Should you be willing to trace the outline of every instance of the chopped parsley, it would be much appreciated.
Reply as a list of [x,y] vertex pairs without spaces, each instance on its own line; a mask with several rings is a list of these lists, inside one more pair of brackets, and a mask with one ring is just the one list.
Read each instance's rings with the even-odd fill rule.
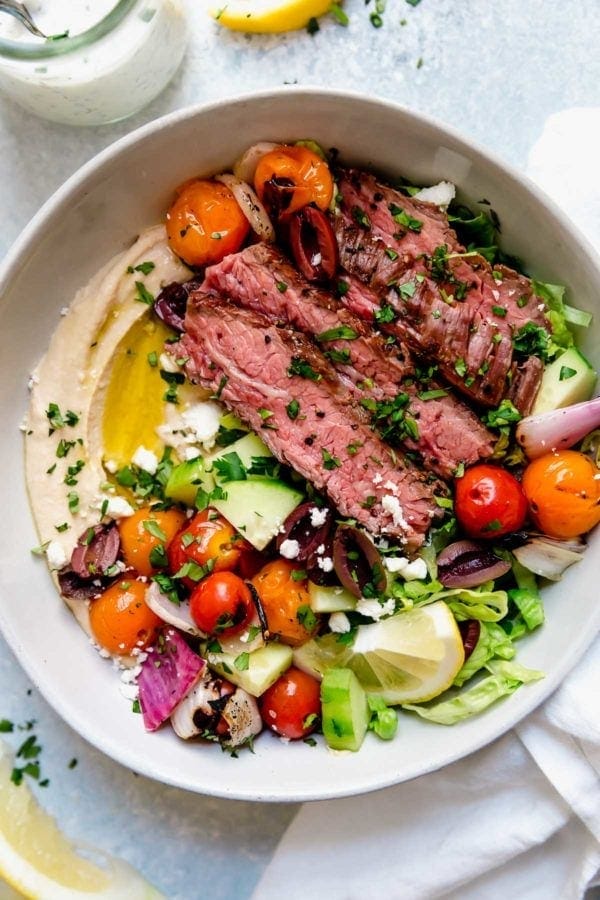
[[336,285],[336,289],[338,296],[342,297],[346,295],[350,288],[349,283],[342,280],[339,280]]
[[243,652],[234,659],[234,667],[239,671],[246,671],[249,667],[249,662],[250,656],[249,652]]
[[395,223],[404,227],[411,231],[418,233],[420,232],[423,226],[423,222],[409,215],[400,207],[392,203],[389,207],[390,212]]
[[147,354],[147,360],[149,365],[154,368],[158,366],[158,354],[154,351],[152,351]]
[[324,355],[334,363],[343,364],[347,364],[350,360],[350,352],[347,350],[339,350],[334,349],[325,351]]
[[304,604],[298,607],[296,615],[298,622],[305,627],[307,631],[312,631],[315,627],[317,623],[317,619],[315,614],[311,607],[307,604]]
[[467,366],[463,357],[459,357],[454,364],[454,368],[457,374],[463,379],[467,373]]
[[246,468],[242,462],[237,452],[232,451],[214,460],[213,467],[222,482],[226,482],[246,480],[247,476]]
[[431,389],[433,390],[424,391],[417,394],[418,398],[423,401],[427,401],[439,399],[448,395],[447,391],[443,389]]
[[566,366],[561,366],[559,376],[559,381],[567,380],[571,378],[577,374],[576,370],[570,367]]
[[322,332],[316,336],[316,340],[320,342],[326,342],[343,339],[346,340],[354,340],[359,337],[358,333],[352,328],[346,325],[342,325]]
[[492,311],[495,315],[503,318],[506,317],[507,313],[507,309],[504,307],[496,305],[492,306]]
[[63,417],[59,406],[55,403],[50,402],[45,416],[48,418],[50,425],[50,434],[66,425],[73,427],[79,422],[79,416],[71,410],[67,410]]
[[138,272],[146,276],[155,269],[155,263],[151,261],[145,261],[141,263],[134,267],[128,265],[127,272],[129,274],[133,274],[134,272]]
[[143,529],[147,532],[152,536],[156,538],[160,541],[167,541],[167,536],[156,520],[151,518],[143,521]]
[[392,399],[377,401],[371,398],[364,398],[360,404],[370,413],[372,426],[387,443],[394,444],[401,443],[407,437],[417,440],[420,436],[417,421],[408,413],[409,395],[404,392],[400,392]]
[[351,211],[352,216],[355,222],[361,227],[367,230],[371,228],[371,222],[369,217],[365,211],[358,206],[354,206]]
[[322,375],[314,370],[314,368],[305,360],[301,357],[293,356],[290,365],[287,370],[287,374],[291,377],[295,375],[317,382],[322,381]]
[[276,284],[277,290],[281,293],[285,293],[287,290],[288,286],[285,282],[281,281],[277,281]]
[[349,18],[347,14],[337,2],[333,2],[329,8],[329,12],[338,24],[345,27],[349,25]]
[[298,417],[300,409],[300,404],[297,399],[293,399],[288,403],[286,407],[286,411],[288,416],[291,420],[296,420]]
[[374,320],[380,324],[385,324],[394,322],[397,316],[392,306],[388,304],[383,303],[378,310],[374,310]]
[[323,468],[327,470],[332,470],[341,467],[342,464],[339,458],[331,455],[331,453],[325,448],[321,448],[323,463]]
[[536,325],[532,322],[528,322],[514,333],[512,341],[515,352],[528,356],[536,356],[546,362],[550,355],[550,338],[547,331],[543,327]]
[[134,297],[135,301],[143,303],[150,306],[153,305],[155,299],[153,294],[149,291],[141,281],[135,281],[135,286],[137,290],[136,296]]

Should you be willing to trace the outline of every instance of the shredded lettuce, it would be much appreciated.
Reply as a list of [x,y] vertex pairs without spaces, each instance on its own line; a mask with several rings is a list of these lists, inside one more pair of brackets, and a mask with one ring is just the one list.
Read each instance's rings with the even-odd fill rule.
[[515,604],[523,618],[527,629],[531,631],[543,624],[545,617],[542,599],[539,592],[535,575],[514,559],[512,569],[518,588],[508,590],[508,596]]
[[458,621],[469,619],[477,619],[483,622],[497,622],[507,615],[508,607],[508,596],[505,590],[493,590],[493,582],[489,582],[474,589],[463,588],[445,589],[432,593],[417,604],[422,605],[444,599]]
[[499,699],[512,693],[523,684],[539,680],[545,676],[542,672],[527,668],[513,661],[497,660],[488,663],[485,667],[490,674],[482,679],[470,688],[448,699],[424,706],[413,704],[406,704],[401,707],[414,712],[424,719],[445,725],[453,725],[485,710]]
[[473,651],[457,675],[453,683],[455,687],[460,687],[484,667],[491,659],[498,657],[507,660],[512,659],[516,652],[511,640],[504,630],[498,624],[489,622],[482,622],[479,638]]
[[552,328],[552,338],[549,349],[549,358],[559,356],[561,352],[574,344],[574,339],[569,324],[581,327],[588,327],[592,320],[592,315],[586,311],[582,311],[570,306],[564,302],[565,286],[557,285],[532,280],[532,285],[535,294],[546,302],[547,310],[546,314]]

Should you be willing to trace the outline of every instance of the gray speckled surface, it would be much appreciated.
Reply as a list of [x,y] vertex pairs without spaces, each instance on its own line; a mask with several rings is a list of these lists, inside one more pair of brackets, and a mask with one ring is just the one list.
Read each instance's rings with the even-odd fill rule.
[[[100,128],[80,130],[35,119],[8,101],[0,98],[0,256],[4,253],[23,226],[55,188],[99,150],[142,123],[187,104],[295,81],[363,91],[392,99],[439,118],[521,168],[548,115],[571,106],[597,105],[600,80],[600,23],[597,0],[497,0],[423,0],[415,9],[402,0],[389,0],[382,30],[372,28],[363,0],[346,0],[351,22],[346,30],[327,20],[313,39],[304,33],[253,38],[222,32],[205,17],[203,2],[189,0],[190,45],[184,65],[175,80],[153,104],[128,121]],[[88,746],[62,722],[37,694],[27,694],[30,685],[9,650],[0,638],[0,716],[19,722],[36,717],[36,732],[44,746],[43,769],[51,781],[43,800],[69,833],[127,858],[172,898],[192,899],[209,890],[214,900],[247,898],[296,807],[290,805],[268,806],[198,797],[136,777]],[[67,764],[75,756],[79,764],[71,771]]]

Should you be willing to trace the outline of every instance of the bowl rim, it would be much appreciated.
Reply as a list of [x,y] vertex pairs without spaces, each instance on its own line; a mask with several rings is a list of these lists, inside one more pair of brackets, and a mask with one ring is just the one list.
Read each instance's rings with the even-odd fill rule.
[[[507,177],[548,212],[580,248],[595,270],[600,284],[600,256],[589,240],[558,205],[525,174],[456,130],[437,119],[385,98],[369,96],[360,92],[306,85],[293,85],[247,92],[231,97],[190,105],[162,116],[137,128],[108,145],[85,163],[54,191],[19,234],[0,263],[0,309],[4,304],[4,291],[17,270],[24,251],[35,236],[69,201],[90,176],[117,158],[125,151],[155,134],[179,123],[221,108],[289,96],[313,98],[317,95],[375,106],[394,116],[402,116],[449,138],[472,160],[492,170],[496,176]],[[373,777],[348,789],[334,783],[329,791],[298,790],[285,793],[231,790],[225,785],[206,790],[176,775],[157,774],[152,765],[138,759],[133,762],[124,746],[102,734],[91,735],[78,713],[71,708],[60,691],[45,683],[33,660],[29,658],[20,638],[7,621],[0,605],[0,627],[11,649],[35,686],[54,710],[89,743],[122,765],[161,783],[225,799],[285,802],[332,799],[375,791],[427,774],[441,767],[437,760],[424,761],[400,779],[394,776],[373,783]],[[534,685],[513,715],[508,726],[503,720],[493,724],[483,720],[480,737],[471,740],[467,753],[458,749],[447,756],[442,767],[470,755],[508,732],[540,705],[555,691],[568,673],[583,656],[600,629],[600,606],[598,606],[587,629],[583,630],[546,677]]]

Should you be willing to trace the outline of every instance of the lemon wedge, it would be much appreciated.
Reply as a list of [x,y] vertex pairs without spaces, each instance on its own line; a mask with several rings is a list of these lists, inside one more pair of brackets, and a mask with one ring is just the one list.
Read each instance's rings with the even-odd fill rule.
[[39,806],[25,782],[15,786],[10,779],[13,763],[13,756],[6,743],[0,742],[0,896],[12,896],[10,892],[2,893],[2,878],[21,896],[43,900],[75,900],[81,898],[108,900],[121,900],[126,897],[130,900],[157,900],[164,897],[124,861],[102,856],[107,867],[101,867],[80,855],[60,831],[54,820]]
[[294,663],[303,670],[319,676],[332,667],[351,668],[366,692],[381,696],[389,705],[425,701],[437,696],[450,686],[464,662],[463,643],[454,617],[443,600],[427,606],[410,610],[373,624],[359,626],[352,646],[341,643],[335,633],[315,639],[300,647],[294,653]]
[[326,14],[331,6],[331,0],[224,0],[218,5],[212,5],[209,9],[210,14],[222,25],[232,30],[255,33],[277,33],[291,31],[306,27],[310,19]]

